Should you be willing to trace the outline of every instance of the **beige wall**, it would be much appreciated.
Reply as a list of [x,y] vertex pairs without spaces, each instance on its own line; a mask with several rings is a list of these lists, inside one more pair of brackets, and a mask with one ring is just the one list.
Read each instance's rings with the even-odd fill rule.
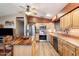
[[[24,14],[17,14],[13,15],[9,15],[5,16],[0,16],[0,24],[3,24],[4,26],[4,27],[8,28],[12,28],[16,29],[16,17],[24,17],[24,35],[26,35],[26,30],[27,18]],[[5,20],[6,22],[7,20],[11,20],[14,21],[14,25],[10,26],[12,25],[6,26],[5,24]]]
[[[24,15],[22,14],[14,14],[16,15],[12,15],[0,16],[0,24],[3,24],[5,26],[3,27],[10,28],[16,28],[16,17],[24,17]],[[14,25],[10,26],[12,25],[7,26],[5,25],[5,21],[14,21]]]

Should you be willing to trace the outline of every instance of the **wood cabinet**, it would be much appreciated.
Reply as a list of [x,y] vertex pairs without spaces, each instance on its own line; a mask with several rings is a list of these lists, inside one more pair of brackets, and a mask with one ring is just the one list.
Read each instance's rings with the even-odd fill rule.
[[60,20],[60,29],[63,30],[64,30],[64,18],[63,16]]
[[79,56],[79,47],[77,48],[76,49],[76,56]]
[[[62,56],[75,56],[76,54],[75,50],[76,48],[77,47],[68,42],[64,40],[60,39],[58,39],[58,53]],[[79,54],[78,52],[77,55]]]
[[72,20],[73,24],[72,27],[75,28],[79,28],[79,8],[77,8],[77,9],[71,12],[72,16]]
[[2,24],[0,24],[0,28],[4,28],[4,25]]
[[65,29],[66,29],[70,28],[72,24],[71,17],[71,13],[70,13],[66,15],[65,18]]
[[49,41],[53,46],[53,36],[50,35],[49,37]]
[[64,30],[70,28],[72,23],[71,18],[71,14],[70,13],[60,18],[60,26],[61,30]]
[[63,55],[63,41],[60,39],[58,39],[58,51],[61,56]]
[[75,56],[75,46],[74,46],[71,44],[65,41],[63,41],[63,56]]
[[63,30],[73,28],[79,28],[79,8],[76,9],[69,13],[60,18],[60,26],[61,30]]

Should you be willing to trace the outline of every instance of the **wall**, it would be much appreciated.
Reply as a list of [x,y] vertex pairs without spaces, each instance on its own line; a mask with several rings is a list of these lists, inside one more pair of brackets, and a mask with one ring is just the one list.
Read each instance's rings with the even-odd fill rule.
[[[16,29],[16,17],[24,17],[24,34],[26,37],[26,30],[27,18],[24,14],[17,14],[13,15],[9,15],[5,16],[0,16],[0,24],[3,24],[5,28],[12,28]],[[14,21],[14,25],[12,27],[11,25],[7,26],[5,25],[5,21],[8,21],[6,20],[10,20]]]
[[[1,16],[0,19],[0,24],[3,24],[5,28],[15,28],[15,21],[16,17],[14,16]],[[5,21],[9,21],[7,20],[12,21],[10,20],[14,21],[14,25],[11,26],[11,25],[6,26],[5,23]]]

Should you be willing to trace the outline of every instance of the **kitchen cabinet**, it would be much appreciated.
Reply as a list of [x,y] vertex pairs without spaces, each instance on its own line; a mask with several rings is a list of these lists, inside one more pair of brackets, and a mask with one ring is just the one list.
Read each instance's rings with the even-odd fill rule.
[[60,26],[61,30],[63,30],[73,28],[79,28],[79,8],[76,9],[69,13],[60,18]]
[[71,27],[72,23],[71,17],[71,13],[67,13],[69,14],[65,15],[65,29],[67,29]]
[[77,8],[77,9],[71,12],[72,16],[72,20],[73,24],[72,27],[75,28],[79,28],[79,8]]
[[71,14],[69,14],[71,13],[67,14],[64,16],[60,18],[60,26],[61,30],[64,30],[70,28],[72,23],[71,18]]
[[53,36],[49,35],[49,41],[53,46]]
[[63,56],[75,56],[75,46],[65,41],[63,41]]
[[58,51],[61,56],[63,55],[63,41],[60,39],[58,39]]
[[64,18],[63,16],[60,20],[60,29],[63,30],[64,30]]
[[[62,39],[58,38],[58,53],[62,56],[75,56],[76,54],[79,55],[79,52],[77,52],[76,53],[76,49],[77,47],[66,41]],[[77,50],[79,51],[79,49]]]
[[76,56],[79,56],[79,47],[77,48],[76,49]]
[[2,24],[0,24],[0,28],[4,28],[4,25]]

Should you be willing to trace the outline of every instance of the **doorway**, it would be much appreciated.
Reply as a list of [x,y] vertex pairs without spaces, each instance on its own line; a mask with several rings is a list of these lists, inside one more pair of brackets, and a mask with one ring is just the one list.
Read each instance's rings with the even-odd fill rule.
[[20,36],[24,36],[24,17],[17,17],[16,20],[16,35]]

